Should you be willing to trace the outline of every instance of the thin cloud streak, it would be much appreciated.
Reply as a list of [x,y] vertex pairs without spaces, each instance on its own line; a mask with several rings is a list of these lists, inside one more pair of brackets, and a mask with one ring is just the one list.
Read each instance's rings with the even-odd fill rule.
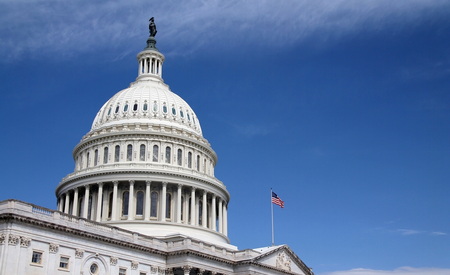
[[386,0],[372,1],[343,0],[325,1],[245,1],[166,1],[159,3],[151,3],[134,0],[97,2],[87,1],[70,2],[57,0],[49,1],[0,1],[0,57],[15,60],[37,55],[64,57],[106,49],[124,51],[129,45],[129,41],[148,33],[142,25],[151,16],[156,16],[159,29],[165,31],[158,33],[169,47],[168,54],[179,54],[178,49],[183,49],[183,55],[213,47],[220,49],[239,46],[246,43],[254,46],[261,45],[265,47],[283,47],[296,44],[314,36],[319,43],[335,39],[353,33],[406,26],[428,20],[436,13],[450,8],[448,1],[434,0],[390,1]]

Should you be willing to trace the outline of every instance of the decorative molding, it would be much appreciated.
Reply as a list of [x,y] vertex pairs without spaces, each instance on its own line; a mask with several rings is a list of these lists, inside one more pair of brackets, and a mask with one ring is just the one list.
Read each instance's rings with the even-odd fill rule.
[[75,257],[81,259],[79,258],[83,258],[84,252],[84,250],[80,249],[76,249],[75,253]]
[[22,237],[20,237],[20,245],[21,247],[25,247],[26,248],[30,246],[31,240],[30,238]]
[[5,244],[6,236],[6,234],[2,233],[0,233],[0,244]]
[[8,240],[8,244],[11,245],[17,245],[20,241],[20,237],[16,235],[10,234],[9,235]]
[[139,262],[137,261],[132,261],[131,264],[131,268],[132,270],[136,270],[138,268]]
[[57,253],[59,249],[59,245],[54,243],[50,243],[49,246],[49,252],[52,253]]
[[116,257],[111,257],[110,259],[110,263],[112,266],[116,266],[117,264],[118,258]]

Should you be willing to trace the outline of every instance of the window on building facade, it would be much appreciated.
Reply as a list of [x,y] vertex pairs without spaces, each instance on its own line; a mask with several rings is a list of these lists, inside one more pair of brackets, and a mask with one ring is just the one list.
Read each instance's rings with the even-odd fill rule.
[[127,161],[131,161],[132,159],[132,148],[133,150],[132,146],[133,147],[130,143],[127,147]]
[[165,157],[165,162],[167,163],[171,163],[171,149],[168,145],[166,148]]
[[119,275],[126,275],[127,274],[127,270],[124,268],[119,268]]
[[87,156],[87,169],[90,165],[90,154],[88,151]]
[[154,145],[153,148],[153,154],[152,158],[153,162],[158,162],[159,149],[158,145]]
[[104,147],[103,163],[106,164],[108,163],[108,147]]
[[97,166],[98,164],[98,150],[97,148],[94,152],[94,166]]
[[137,111],[138,109],[138,105],[136,102],[133,107],[133,111]]
[[188,152],[188,168],[192,168],[192,152]]
[[136,215],[143,215],[144,196],[144,192],[142,191],[138,191],[136,195]]
[[91,264],[90,269],[91,270],[89,270],[91,274],[96,275],[94,274],[98,274],[99,269],[97,264],[96,263],[92,263],[94,264]]
[[115,148],[114,160],[115,162],[119,162],[120,156],[120,146],[118,145],[116,145]]
[[177,164],[180,166],[182,166],[182,151],[183,150],[179,149],[177,151]]
[[197,161],[196,165],[197,167],[196,166],[197,171],[200,171],[200,157],[201,156],[197,155]]
[[148,109],[148,104],[146,103],[144,103],[143,108],[144,111],[147,111]]
[[145,156],[146,146],[143,144],[141,144],[140,147],[140,152],[139,157],[140,161],[145,161]]
[[42,257],[43,253],[40,251],[33,251],[32,254],[31,262],[35,264],[40,264],[38,265],[42,264]]
[[123,191],[122,200],[122,216],[128,216],[128,212],[129,198],[129,193],[130,192],[126,191],[124,193]]
[[167,193],[166,196],[166,211],[165,215],[166,219],[170,219],[171,217],[171,205],[172,205],[171,201],[172,197],[170,193]]
[[68,270],[69,268],[69,257],[63,256],[61,256],[60,259],[59,268]]
[[154,190],[151,194],[151,203],[150,216],[153,217],[157,217],[158,207],[158,193],[155,191]]

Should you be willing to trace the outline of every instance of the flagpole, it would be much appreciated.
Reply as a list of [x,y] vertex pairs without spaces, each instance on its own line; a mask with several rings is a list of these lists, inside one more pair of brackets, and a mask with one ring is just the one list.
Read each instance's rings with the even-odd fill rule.
[[274,246],[274,226],[273,211],[272,194],[273,192],[271,187],[270,192],[270,196],[271,212],[271,216],[272,232],[272,246]]

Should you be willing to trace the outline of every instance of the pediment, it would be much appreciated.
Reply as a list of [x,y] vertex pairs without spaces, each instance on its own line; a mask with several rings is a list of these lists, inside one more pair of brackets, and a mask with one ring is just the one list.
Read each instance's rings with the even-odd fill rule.
[[288,273],[300,274],[305,275],[312,274],[311,270],[301,260],[288,246],[284,245],[283,246],[273,247],[272,248],[260,249],[261,254],[253,259],[253,262],[266,266],[274,267],[279,270],[282,270]]

